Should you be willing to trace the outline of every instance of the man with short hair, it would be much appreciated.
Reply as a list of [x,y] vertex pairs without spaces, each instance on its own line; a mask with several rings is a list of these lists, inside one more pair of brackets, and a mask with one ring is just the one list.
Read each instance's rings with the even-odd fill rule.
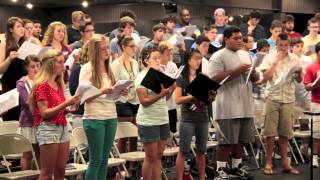
[[320,25],[319,21],[315,18],[312,18],[308,20],[308,26],[309,34],[302,38],[303,42],[304,42],[304,46],[303,50],[305,55],[310,56],[311,56],[312,60],[317,60],[317,56],[315,52],[315,46],[319,41],[320,43],[320,36],[318,33],[318,32],[320,29]]
[[290,43],[288,36],[284,33],[280,33],[276,41],[276,49],[273,53],[267,54],[259,68],[263,74],[263,80],[267,82],[265,93],[266,100],[264,109],[265,115],[264,129],[263,134],[267,137],[266,162],[264,172],[267,175],[273,175],[272,162],[273,150],[276,136],[279,136],[279,142],[282,168],[284,172],[297,175],[301,172],[291,166],[288,157],[288,139],[293,138],[293,121],[292,117],[295,98],[295,85],[294,81],[301,82],[302,80],[302,68],[297,56],[288,52]]
[[[119,36],[119,35],[123,36],[132,36],[132,33],[134,33],[135,25],[136,25],[134,19],[128,16],[127,16],[120,18],[119,26],[118,30],[120,34],[116,35]],[[111,50],[112,59],[115,59],[119,57],[122,53],[122,51],[119,45],[118,41],[118,37],[114,37],[110,42],[110,46]]]
[[[318,42],[315,46],[315,50],[317,57],[317,61],[315,61],[310,65],[307,67],[305,76],[304,77],[304,82],[306,89],[312,93],[311,104],[311,111],[314,112],[320,112],[320,85],[320,81],[314,84],[315,80],[319,77],[320,65],[320,42]],[[313,121],[313,130],[312,134],[313,140],[312,138],[313,148],[312,161],[312,165],[314,168],[318,168],[319,166],[318,158],[320,149],[320,121],[319,117],[315,117]]]
[[226,14],[224,9],[223,8],[219,8],[215,10],[214,13],[214,24],[216,25],[218,32],[218,34],[223,34],[224,29],[227,27],[225,19],[226,19],[225,14]]
[[[254,125],[253,116],[254,118],[253,106],[252,85],[251,81],[255,81],[259,78],[257,73],[253,72],[250,76],[250,81],[246,83],[248,72],[251,66],[239,53],[239,50],[243,47],[242,34],[239,28],[235,26],[230,26],[225,29],[223,34],[225,47],[213,54],[209,61],[208,68],[208,75],[215,81],[220,82],[227,78],[223,85],[218,89],[216,99],[213,105],[213,118],[216,122],[218,146],[216,155],[217,161],[217,169],[218,175],[216,178],[217,180],[228,179],[231,177],[239,177],[246,180],[249,176],[248,174],[242,165],[242,156],[244,143],[254,142]],[[232,164],[230,173],[227,169],[227,163],[230,153],[232,154]],[[247,52],[246,56],[248,59],[249,55]]]
[[42,36],[41,34],[42,30],[41,23],[39,20],[33,20],[33,26],[34,24],[33,29],[33,36],[39,40],[40,41],[42,40]]
[[165,26],[166,29],[163,40],[168,40],[174,36],[176,36],[177,40],[176,44],[173,45],[173,56],[172,60],[179,68],[182,64],[182,57],[184,54],[186,50],[185,47],[185,45],[183,37],[180,33],[176,32],[174,32],[174,28],[176,27],[176,18],[173,16],[169,16],[165,18],[164,18],[162,22]]
[[273,20],[271,23],[271,26],[269,30],[270,30],[271,35],[267,40],[270,46],[270,53],[274,52],[275,50],[276,52],[276,41],[278,38],[279,34],[283,33],[282,32],[283,25],[281,21],[277,20]]
[[294,31],[294,17],[291,15],[289,14],[285,16],[285,20],[283,22],[285,26],[284,28],[284,32],[288,35],[290,39],[301,39],[302,37],[303,36],[299,33]]
[[243,23],[239,26],[244,36],[248,35],[249,34],[253,36],[255,41],[259,40],[260,39],[264,39],[265,37],[265,29],[259,23],[261,18],[261,14],[260,13],[256,11],[252,11],[250,14],[249,20],[245,23]]
[[158,47],[160,42],[163,40],[165,31],[166,29],[163,23],[159,23],[159,24],[154,25],[152,29],[153,33],[153,39],[151,41],[147,42],[143,48],[143,49],[148,48],[153,48]]
[[72,22],[72,26],[67,28],[67,30],[68,44],[72,44],[72,43],[81,39],[81,35],[80,28],[81,23],[83,23],[84,13],[81,11],[73,11],[71,16]]
[[86,23],[80,26],[81,39],[78,41],[73,42],[75,43],[70,44],[70,48],[74,50],[75,49],[81,48],[81,47],[91,39],[95,31],[94,30],[94,26],[92,22],[86,22]]
[[[134,12],[130,10],[124,10],[126,11],[122,11],[120,14],[119,18],[120,20],[119,19],[120,23],[122,18],[128,16],[126,17],[130,17],[133,21],[134,23],[136,20],[136,16]],[[120,33],[120,29],[122,28],[119,27],[111,31],[109,35],[110,41],[115,38],[116,38],[119,33]],[[136,30],[134,30],[134,33],[138,35],[139,35],[139,32]]]

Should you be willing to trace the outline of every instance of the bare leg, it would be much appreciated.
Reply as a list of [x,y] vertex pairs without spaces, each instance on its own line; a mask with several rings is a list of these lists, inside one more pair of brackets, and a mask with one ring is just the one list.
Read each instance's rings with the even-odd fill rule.
[[59,144],[59,148],[57,160],[56,159],[56,164],[54,172],[54,176],[55,180],[64,180],[65,171],[67,160],[68,162],[69,152],[69,141],[64,143]]
[[267,137],[267,145],[266,152],[267,150],[266,155],[266,163],[265,168],[270,169],[272,166],[272,157],[274,145],[275,139],[275,137],[273,136],[269,137]]
[[179,152],[177,156],[176,163],[177,179],[178,180],[183,180],[184,165],[185,159],[185,155],[183,153]]
[[197,165],[199,176],[199,180],[205,180],[205,171],[206,163],[205,154],[200,152],[196,152],[196,157]]

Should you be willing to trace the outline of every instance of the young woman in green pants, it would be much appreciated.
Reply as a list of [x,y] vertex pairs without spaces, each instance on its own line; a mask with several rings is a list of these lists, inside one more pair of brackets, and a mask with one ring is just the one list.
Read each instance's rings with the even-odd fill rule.
[[[107,99],[108,94],[112,93],[112,87],[115,83],[115,79],[112,71],[110,67],[110,49],[109,42],[104,36],[96,35],[88,43],[88,52],[89,62],[82,67],[80,73],[79,82],[86,81],[90,81],[92,85],[99,89],[102,92],[98,95],[89,99],[85,103],[85,111],[83,117],[83,126],[88,140],[89,148],[89,166],[86,172],[85,179],[92,180],[105,180],[107,176],[107,169],[108,155],[114,140],[117,126],[117,116],[115,102]],[[123,92],[124,96],[128,92]]]

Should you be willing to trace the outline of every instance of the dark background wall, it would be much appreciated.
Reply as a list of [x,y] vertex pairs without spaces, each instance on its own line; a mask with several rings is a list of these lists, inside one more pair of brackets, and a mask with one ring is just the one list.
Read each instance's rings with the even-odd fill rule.
[[[126,2],[131,2],[131,1],[121,1],[110,0],[106,1],[100,0],[95,0],[96,4],[92,5],[85,9],[78,5],[72,4],[63,5],[63,1],[52,1],[53,2],[61,3],[57,5],[42,5],[42,7],[36,7],[32,10],[28,10],[22,6],[16,6],[0,5],[0,28],[0,32],[4,32],[7,19],[11,16],[16,16],[33,19],[38,19],[42,21],[44,28],[51,22],[58,19],[66,24],[71,24],[71,12],[75,10],[82,10],[91,15],[95,23],[95,28],[98,33],[105,33],[117,27],[120,12],[129,9],[134,11],[137,16],[137,28],[141,34],[149,36],[151,35],[151,27],[162,19],[168,13],[162,5],[162,2],[168,3],[174,1],[170,0],[164,0],[160,1],[154,0],[147,0],[133,1],[130,3],[123,3]],[[219,7],[222,7],[226,9],[227,15],[232,16],[241,16],[249,14],[254,9],[259,10],[263,15],[261,22],[263,25],[267,27],[273,19],[281,19],[285,13],[291,13],[296,17],[298,25],[296,29],[301,32],[305,29],[307,19],[313,15],[316,10],[320,10],[320,0],[233,0],[176,0],[177,6],[177,11],[185,7],[191,10],[192,18],[192,23],[198,25],[200,28],[212,22],[212,15],[214,10]],[[115,2],[122,2],[122,4],[118,4]],[[0,0],[0,4],[3,0]],[[175,16],[177,13],[173,13]]]

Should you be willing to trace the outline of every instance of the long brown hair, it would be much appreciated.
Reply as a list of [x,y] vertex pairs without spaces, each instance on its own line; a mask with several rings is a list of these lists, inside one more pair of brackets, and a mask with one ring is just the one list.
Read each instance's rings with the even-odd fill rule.
[[17,17],[10,17],[7,22],[5,35],[6,47],[6,53],[7,53],[13,50],[18,50],[19,46],[21,45],[23,41],[23,37],[20,38],[18,42],[17,43],[14,37],[13,38],[13,33],[11,31],[14,27],[17,22],[22,24],[21,25],[23,26],[23,22],[21,18]]
[[[102,35],[94,35],[90,41],[88,43],[88,55],[92,68],[92,75],[90,80],[95,87],[100,88],[103,86],[103,78],[102,74],[100,70],[100,66],[101,54],[100,43],[104,41],[108,43],[109,43],[109,39]],[[111,58],[109,55],[108,60],[104,61],[105,63],[105,69],[107,73],[108,78],[111,80],[111,84],[114,85],[115,83],[115,78],[113,73],[111,69]]]

